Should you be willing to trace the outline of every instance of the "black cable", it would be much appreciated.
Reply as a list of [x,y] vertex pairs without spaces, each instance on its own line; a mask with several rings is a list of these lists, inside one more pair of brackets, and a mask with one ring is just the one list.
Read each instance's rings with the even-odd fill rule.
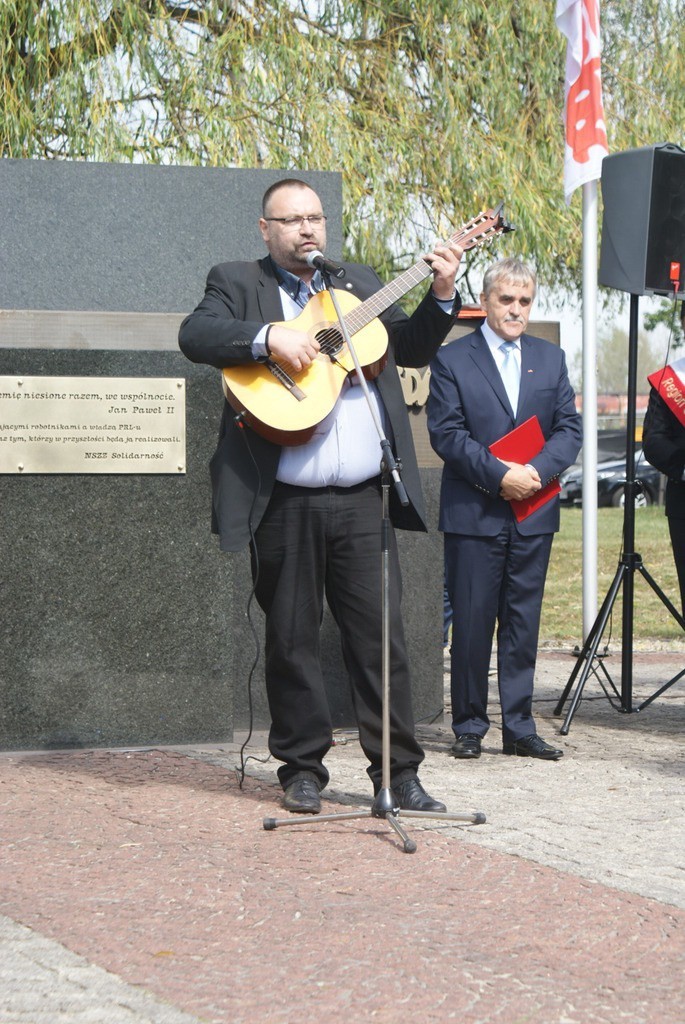
[[441,707],[425,715],[421,718],[417,719],[416,724],[417,726],[426,724],[430,725],[441,720],[445,712],[445,707],[443,704]]
[[240,764],[237,768],[240,789],[242,789],[245,778],[247,761],[253,760],[263,764],[270,760],[270,755],[264,759],[251,755],[245,758],[245,751],[251,739],[254,726],[254,712],[252,686],[254,676],[261,654],[261,647],[258,633],[251,616],[252,603],[255,598],[259,574],[259,558],[253,530],[253,516],[257,500],[261,491],[261,475],[258,463],[250,446],[248,435],[245,431],[243,414],[241,413],[234,417],[234,423],[243,437],[248,454],[254,466],[256,475],[256,489],[248,517],[248,525],[250,536],[250,547],[253,561],[252,586],[246,605],[246,618],[254,640],[255,654],[247,679],[248,715],[248,733],[239,751]]

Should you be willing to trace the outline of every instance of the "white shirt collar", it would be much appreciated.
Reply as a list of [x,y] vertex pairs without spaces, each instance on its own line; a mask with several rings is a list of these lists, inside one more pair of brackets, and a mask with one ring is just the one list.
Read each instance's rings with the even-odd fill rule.
[[[496,353],[501,357],[500,346],[506,341],[495,333],[485,319],[481,325],[482,333],[493,355]],[[513,340],[519,353],[520,353],[520,338]]]

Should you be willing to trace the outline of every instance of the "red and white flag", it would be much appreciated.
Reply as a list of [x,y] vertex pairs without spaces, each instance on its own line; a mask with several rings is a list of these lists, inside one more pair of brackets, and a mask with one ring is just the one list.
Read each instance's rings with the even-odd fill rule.
[[565,87],[565,139],[564,190],[566,202],[570,203],[572,193],[577,187],[601,177],[601,163],[608,150],[602,99],[601,79],[599,15],[599,0],[557,0],[556,23],[568,40],[566,58]]

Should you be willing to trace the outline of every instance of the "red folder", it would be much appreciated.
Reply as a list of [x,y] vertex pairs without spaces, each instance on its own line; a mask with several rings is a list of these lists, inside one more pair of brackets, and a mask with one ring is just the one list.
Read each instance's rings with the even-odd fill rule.
[[[537,416],[533,416],[493,443],[489,449],[495,456],[505,461],[514,462],[526,465],[543,449],[545,441]],[[527,498],[510,501],[515,517],[519,523],[545,504],[562,490],[556,478]]]

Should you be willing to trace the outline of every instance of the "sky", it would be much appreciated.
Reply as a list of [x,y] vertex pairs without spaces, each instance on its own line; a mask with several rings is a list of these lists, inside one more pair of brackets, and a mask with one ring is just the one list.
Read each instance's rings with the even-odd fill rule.
[[[582,358],[583,338],[582,305],[580,298],[558,297],[553,294],[547,296],[541,288],[531,319],[542,321],[558,321],[560,325],[560,334],[561,346],[566,354],[568,366],[572,366],[577,354]],[[615,301],[608,309],[603,306],[603,290],[599,289],[597,303],[597,314],[598,322],[596,343],[598,347],[601,343],[601,334],[604,329],[611,329],[615,326],[621,327],[625,332],[627,340],[629,329],[630,295],[617,296]],[[638,303],[638,331],[642,326],[642,319],[647,312],[656,312],[660,307],[664,297],[657,296],[640,296]],[[668,332],[661,327],[653,332],[654,349],[663,353],[664,360],[668,350]]]

